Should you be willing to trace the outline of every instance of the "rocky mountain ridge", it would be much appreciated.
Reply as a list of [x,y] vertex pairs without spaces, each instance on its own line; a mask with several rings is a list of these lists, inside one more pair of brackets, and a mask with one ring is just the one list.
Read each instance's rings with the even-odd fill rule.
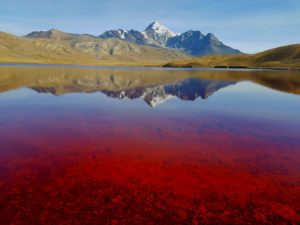
[[154,21],[142,32],[134,30],[124,30],[123,29],[106,31],[98,37],[106,39],[111,38],[115,38],[120,39],[139,44],[146,45],[151,45],[159,47],[179,50],[191,56],[199,56],[219,54],[240,54],[242,53],[238,50],[230,47],[224,44],[215,36],[211,33],[204,35],[199,31],[195,31],[191,30],[181,34],[177,34],[158,22]]
[[165,49],[171,49],[181,51],[181,52],[190,56],[200,56],[220,54],[240,54],[241,52],[226,45],[219,40],[216,36],[211,33],[205,35],[199,31],[195,31],[191,30],[180,34],[177,34],[158,22],[155,21],[148,25],[143,32],[131,29],[127,30],[120,29],[107,31],[97,37],[87,34],[75,34],[67,33],[54,29],[47,31],[34,31],[24,37],[31,38],[45,38],[64,41],[73,41],[95,39],[100,39],[104,40],[109,39],[116,39],[140,45],[148,46]]

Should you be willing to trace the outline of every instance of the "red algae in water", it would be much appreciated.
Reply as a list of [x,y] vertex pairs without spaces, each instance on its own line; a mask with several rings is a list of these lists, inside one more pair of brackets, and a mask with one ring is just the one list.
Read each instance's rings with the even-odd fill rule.
[[238,126],[247,122],[240,119],[230,123],[223,118],[203,117],[182,122],[160,118],[137,117],[133,118],[122,118],[90,116],[88,120],[84,115],[74,113],[71,117],[62,120],[50,114],[45,115],[44,120],[40,120],[28,112],[24,112],[24,122],[14,123],[18,118],[3,122],[0,132],[0,192],[0,224],[222,224],[252,224],[256,223],[275,224],[287,224],[299,222],[299,199],[300,195],[299,174],[299,142],[279,139],[281,132],[270,124],[258,130],[256,125]]

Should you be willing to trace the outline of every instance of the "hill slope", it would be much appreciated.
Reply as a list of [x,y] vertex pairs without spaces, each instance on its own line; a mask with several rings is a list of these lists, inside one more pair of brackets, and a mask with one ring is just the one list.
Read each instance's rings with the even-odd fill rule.
[[160,49],[148,46],[143,46],[117,39],[101,39],[86,35],[69,34],[56,30],[52,30],[48,31],[36,32],[30,34],[25,37],[19,37],[2,32],[0,32],[0,62],[21,63],[47,63],[70,64],[104,65],[143,65],[150,62],[154,65],[160,64],[161,65],[171,60],[178,59],[187,59],[188,57],[184,54],[174,50],[164,49]]
[[167,67],[273,67],[280,68],[278,67],[291,68],[300,68],[300,44],[285,46],[269,50],[260,53],[249,55],[251,54],[235,55],[221,55],[209,56],[180,61],[172,61],[165,65]]

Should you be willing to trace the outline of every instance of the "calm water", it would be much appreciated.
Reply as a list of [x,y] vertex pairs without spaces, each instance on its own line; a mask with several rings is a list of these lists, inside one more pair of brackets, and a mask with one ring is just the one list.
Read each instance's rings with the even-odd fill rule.
[[270,224],[295,224],[299,222],[300,202],[300,73],[271,71],[213,71],[140,69],[84,68],[0,66],[0,224],[7,224],[218,224],[222,223],[233,224],[261,223]]

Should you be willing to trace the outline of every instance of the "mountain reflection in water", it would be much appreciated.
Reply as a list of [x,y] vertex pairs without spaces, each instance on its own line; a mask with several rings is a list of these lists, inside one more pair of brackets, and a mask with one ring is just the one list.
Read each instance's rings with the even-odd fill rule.
[[198,98],[206,99],[219,90],[242,81],[250,81],[278,90],[296,94],[300,94],[300,79],[297,73],[290,72],[270,71],[176,71],[169,70],[163,71],[156,71],[146,70],[142,71],[130,70],[112,70],[49,68],[29,68],[1,67],[0,73],[5,75],[0,76],[0,91],[6,91],[25,87],[30,88],[40,93],[50,93],[56,95],[63,95],[69,93],[84,92],[88,93],[101,92],[110,97],[122,99],[127,98],[132,99],[141,98],[153,108],[169,99],[176,97],[183,100],[194,100]]

